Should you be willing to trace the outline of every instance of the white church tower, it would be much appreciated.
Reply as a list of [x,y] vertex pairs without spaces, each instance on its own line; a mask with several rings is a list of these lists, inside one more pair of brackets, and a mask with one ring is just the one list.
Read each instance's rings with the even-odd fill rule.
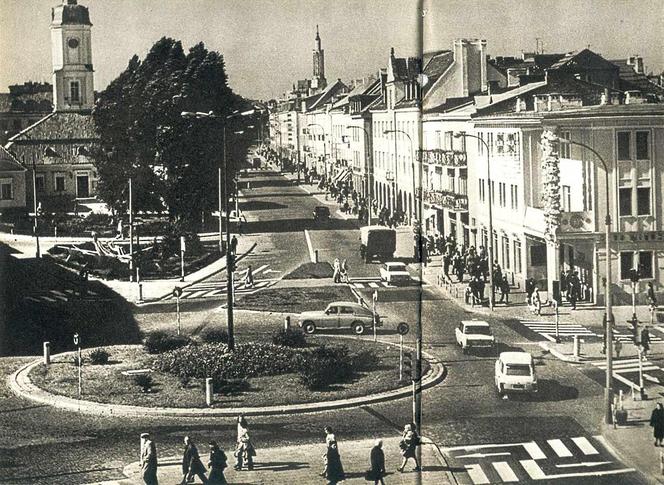
[[91,37],[91,26],[88,8],[77,4],[77,0],[63,0],[61,4],[52,8],[51,35],[53,70],[53,98],[55,111],[72,111],[81,112],[90,111],[94,104],[94,94]]

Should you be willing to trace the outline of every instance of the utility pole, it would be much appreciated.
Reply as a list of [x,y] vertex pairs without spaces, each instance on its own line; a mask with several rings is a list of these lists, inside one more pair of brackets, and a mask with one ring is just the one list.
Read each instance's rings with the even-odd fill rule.
[[33,158],[32,169],[33,199],[34,221],[33,226],[33,230],[35,239],[36,247],[36,258],[40,258],[40,246],[38,230],[38,205],[37,198],[36,175],[36,164]]
[[134,262],[133,239],[133,200],[132,183],[132,179],[130,176],[128,185],[129,191],[129,201],[128,205],[129,215],[129,231],[130,253],[130,262],[129,266],[130,272],[130,282],[134,282],[134,275],[133,277],[134,269]]
[[224,208],[226,216],[226,259],[227,281],[227,317],[228,339],[228,346],[229,350],[233,351],[234,347],[233,294],[233,271],[236,248],[231,251],[230,228],[230,218],[228,190],[228,166],[227,147],[226,124],[224,119],[223,128],[223,161],[225,173],[224,178]]

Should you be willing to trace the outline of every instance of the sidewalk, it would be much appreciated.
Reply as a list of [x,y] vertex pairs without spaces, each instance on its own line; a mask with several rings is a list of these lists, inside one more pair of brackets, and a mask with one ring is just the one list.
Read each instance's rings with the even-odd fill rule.
[[[325,444],[314,444],[262,449],[258,447],[254,471],[234,471],[232,449],[224,449],[228,459],[228,467],[224,472],[229,483],[277,485],[290,484],[322,484],[327,482],[320,475],[324,467],[322,456],[325,450]],[[414,464],[411,459],[402,474],[395,469],[400,465],[401,457],[398,445],[400,437],[383,438],[383,449],[385,454],[387,471],[386,482],[392,484],[413,484],[417,483],[436,484],[450,484],[455,482],[449,479],[446,466],[436,446],[426,440],[421,449],[423,463],[420,482],[417,473],[413,471]],[[344,441],[340,439],[339,449],[343,466],[347,478],[343,483],[353,484],[368,483],[363,476],[370,467],[369,455],[375,440]],[[159,459],[158,478],[161,483],[178,483],[182,478],[180,456]],[[140,467],[138,462],[125,466],[124,473],[129,479],[115,482],[104,482],[107,484],[130,485],[143,483],[140,479]],[[207,464],[207,447],[199,443],[199,450],[204,463]],[[159,453],[159,443],[155,444]],[[195,483],[201,483],[198,478]]]

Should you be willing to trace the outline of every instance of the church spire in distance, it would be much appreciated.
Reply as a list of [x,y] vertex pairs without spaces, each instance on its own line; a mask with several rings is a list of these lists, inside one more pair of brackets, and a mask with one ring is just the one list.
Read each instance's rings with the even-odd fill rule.
[[324,60],[324,51],[321,46],[321,40],[319,32],[319,27],[317,24],[316,26],[315,47],[313,51],[313,73],[312,88],[321,90],[325,88],[327,84],[325,77]]

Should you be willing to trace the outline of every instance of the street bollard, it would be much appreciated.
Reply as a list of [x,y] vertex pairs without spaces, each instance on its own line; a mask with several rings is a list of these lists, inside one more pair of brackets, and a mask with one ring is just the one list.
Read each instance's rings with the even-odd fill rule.
[[138,301],[141,302],[143,301],[143,283],[139,283],[138,286]]
[[286,316],[284,319],[284,328],[287,332],[289,330],[291,322],[291,320],[290,316]]
[[573,345],[573,354],[575,358],[579,358],[581,351],[581,340],[579,336],[580,335],[574,335],[573,338],[574,338]]
[[50,363],[50,342],[47,341],[43,343],[43,359],[44,365],[49,365]]
[[213,401],[213,379],[211,378],[206,378],[205,382],[206,386],[206,405],[211,408]]
[[318,250],[314,250],[315,261],[313,262],[318,263],[319,261],[319,254]]

